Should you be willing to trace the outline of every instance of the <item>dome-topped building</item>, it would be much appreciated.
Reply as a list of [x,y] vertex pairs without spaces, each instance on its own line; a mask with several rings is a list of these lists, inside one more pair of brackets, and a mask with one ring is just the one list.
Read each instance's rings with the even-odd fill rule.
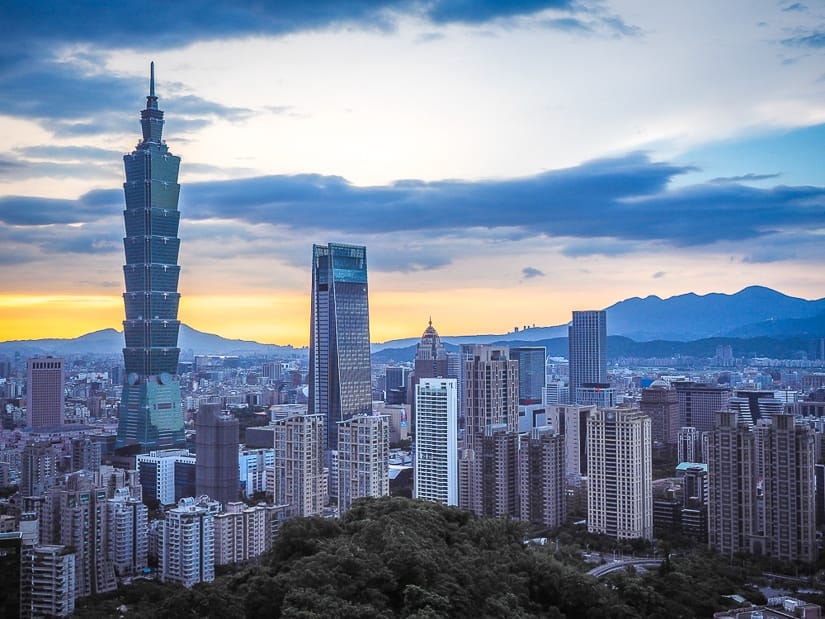
[[446,359],[446,352],[440,338],[438,333],[432,324],[432,318],[430,317],[428,325],[423,333],[420,341],[417,346],[416,357],[416,361],[423,360],[429,361]]

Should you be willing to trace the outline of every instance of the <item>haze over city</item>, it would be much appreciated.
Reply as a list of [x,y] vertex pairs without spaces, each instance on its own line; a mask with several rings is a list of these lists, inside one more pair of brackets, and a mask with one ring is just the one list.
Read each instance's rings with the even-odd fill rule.
[[823,297],[825,174],[820,158],[825,129],[825,11],[821,5],[786,2],[533,2],[476,5],[438,0],[427,2],[327,2],[251,8],[218,2],[203,7],[186,1],[142,11],[131,5],[19,3],[5,7],[0,125],[4,138],[0,164],[0,340],[72,336],[119,325],[123,318],[123,155],[133,150],[148,84],[149,60],[157,65],[157,93],[168,116],[164,136],[181,161],[181,320],[201,330],[277,344],[308,344],[310,245],[334,241],[368,246],[372,340],[418,335],[431,314],[441,334],[508,331],[515,325],[565,323],[574,309],[600,309],[629,296],[736,291],[755,283],[803,298]]

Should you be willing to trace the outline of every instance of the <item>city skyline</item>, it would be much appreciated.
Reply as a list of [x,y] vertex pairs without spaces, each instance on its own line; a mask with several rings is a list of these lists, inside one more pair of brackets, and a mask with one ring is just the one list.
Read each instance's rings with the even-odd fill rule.
[[327,238],[370,247],[372,332],[375,341],[415,336],[431,314],[442,333],[508,331],[516,324],[566,324],[571,310],[600,309],[630,296],[731,292],[759,283],[802,298],[821,298],[825,186],[825,171],[816,164],[825,132],[822,64],[823,8],[788,2],[685,3],[651,6],[631,0],[573,3],[560,0],[465,8],[449,0],[425,2],[323,3],[310,12],[298,4],[260,13],[218,2],[197,11],[183,1],[163,23],[134,27],[154,12],[126,19],[117,5],[46,8],[36,3],[9,7],[9,36],[0,44],[11,62],[0,80],[0,126],[8,138],[0,156],[0,340],[71,336],[120,324],[120,158],[134,147],[132,114],[145,95],[146,66],[156,59],[175,152],[183,156],[181,319],[197,329],[278,344],[308,344],[307,238]]

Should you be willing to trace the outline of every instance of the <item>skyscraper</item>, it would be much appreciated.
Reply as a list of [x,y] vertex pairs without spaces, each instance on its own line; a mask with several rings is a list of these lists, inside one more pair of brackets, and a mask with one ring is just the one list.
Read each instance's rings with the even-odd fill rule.
[[414,484],[414,497],[450,505],[458,505],[458,455],[457,432],[458,416],[457,383],[456,379],[436,378],[422,378],[416,388],[416,430]]
[[35,357],[27,361],[27,407],[28,425],[35,429],[58,426],[63,424],[65,419],[64,396],[65,382],[63,358],[50,357]]
[[371,413],[371,371],[366,247],[330,243],[326,245],[313,245],[308,413],[323,415],[326,423],[324,449],[337,449],[338,422],[358,415]]
[[679,414],[678,395],[665,380],[656,380],[647,388],[643,389],[640,404],[641,411],[651,417],[652,425],[652,438],[655,444],[676,445],[679,431]]
[[220,404],[207,403],[200,406],[196,420],[196,492],[197,496],[206,495],[224,505],[239,499],[239,421],[230,411],[222,412]]
[[489,425],[504,424],[506,432],[516,432],[518,425],[518,399],[519,369],[518,362],[509,359],[509,348],[495,346],[463,344],[460,349],[463,360],[463,386],[464,408],[466,412],[465,427],[465,446],[471,448],[477,440],[484,436]]
[[580,399],[576,391],[581,388],[596,388],[596,386],[608,386],[606,342],[607,342],[606,311],[574,311],[568,333],[569,356],[569,390],[571,401],[579,403]]
[[545,347],[519,347],[510,349],[510,359],[518,362],[519,372],[519,405],[525,405],[542,404],[546,379],[545,363],[546,353]]
[[618,539],[653,538],[652,468],[651,420],[636,408],[617,408],[597,409],[590,414],[587,421],[588,465],[588,532],[601,533]]
[[159,542],[159,568],[162,582],[177,582],[188,588],[199,582],[211,582],[214,578],[214,516],[220,512],[220,503],[206,499],[182,498],[176,507],[167,511],[162,526]]
[[123,295],[126,317],[123,323],[125,339],[124,357],[126,378],[121,399],[116,447],[141,452],[157,449],[183,446],[185,442],[180,387],[176,377],[179,352],[177,341],[179,329],[178,308],[180,295],[177,291],[180,268],[177,263],[180,241],[178,234],[179,217],[178,202],[180,187],[178,177],[180,158],[171,154],[162,138],[163,118],[154,89],[154,66],[152,62],[149,93],[145,109],[141,111],[142,139],[132,153],[124,156],[126,179],[124,190],[126,206],[124,217],[126,234],[124,241],[126,263],[124,269],[126,291]]

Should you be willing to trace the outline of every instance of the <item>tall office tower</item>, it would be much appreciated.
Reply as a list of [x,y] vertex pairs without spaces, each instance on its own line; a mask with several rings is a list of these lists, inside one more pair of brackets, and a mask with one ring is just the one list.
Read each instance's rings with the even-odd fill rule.
[[185,441],[180,386],[176,377],[179,354],[178,335],[180,324],[178,317],[179,294],[177,290],[180,268],[177,263],[180,243],[178,236],[179,219],[178,200],[180,188],[178,181],[180,158],[171,154],[162,138],[163,118],[154,89],[154,66],[152,62],[149,94],[145,108],[141,113],[142,139],[132,153],[124,156],[126,180],[124,184],[125,204],[125,294],[124,347],[125,377],[120,406],[116,448],[129,453],[142,453],[152,450],[185,446]]
[[70,474],[66,479],[65,487],[51,489],[50,494],[53,501],[53,514],[59,522],[59,543],[74,548],[76,555],[75,563],[76,571],[75,578],[76,596],[81,597],[114,590],[116,583],[113,564],[108,555],[108,530],[106,524],[106,490],[96,484],[91,474],[84,471]]
[[35,429],[60,426],[65,423],[64,391],[65,387],[64,362],[62,358],[48,357],[35,357],[27,361],[27,407],[28,425]]
[[196,420],[196,496],[205,495],[224,504],[239,499],[239,421],[230,411],[221,411],[221,405],[217,403],[200,404]]
[[516,432],[518,425],[518,387],[519,381],[518,362],[509,359],[509,351],[507,347],[466,344],[461,346],[461,353],[464,361],[463,365],[462,388],[464,398],[465,420],[465,448],[473,448],[480,438],[486,433],[488,426],[503,424],[507,432]]
[[569,362],[569,392],[571,398],[577,398],[577,389],[599,386],[608,387],[606,346],[607,342],[606,311],[573,311],[572,316],[572,322],[568,330]]
[[339,514],[342,514],[350,508],[354,500],[361,497],[379,497],[389,495],[389,416],[358,415],[349,419],[339,422],[338,437],[338,475],[337,494]]
[[137,498],[130,496],[129,489],[124,487],[116,490],[113,498],[107,500],[106,515],[107,529],[107,551],[109,559],[112,563],[118,576],[128,576],[139,575],[147,565],[148,539],[148,508]]
[[677,458],[678,462],[705,462],[702,452],[702,448],[701,433],[694,427],[688,426],[679,428],[677,440]]
[[588,532],[599,533],[620,539],[641,538],[651,540],[653,532],[652,475],[652,447],[650,418],[637,409],[617,407],[597,410],[589,416],[587,424],[588,459]]
[[746,423],[738,424],[737,412],[721,411],[716,413],[715,429],[709,433],[708,470],[709,497],[708,502],[708,544],[722,554],[733,554],[737,552],[750,552],[752,536],[757,532],[757,494],[755,467],[755,436]]
[[691,426],[696,428],[700,432],[713,431],[715,415],[718,411],[726,410],[728,406],[728,400],[731,395],[730,390],[723,386],[685,381],[673,381],[672,385],[677,391],[679,407],[679,421],[680,427]]
[[707,465],[701,464],[692,464],[683,469],[683,496],[682,507],[680,516],[681,520],[682,532],[702,543],[707,543],[708,497],[708,485],[707,481],[708,469]]
[[590,415],[596,411],[596,405],[558,405],[548,407],[547,420],[549,425],[555,428],[558,433],[564,435],[565,457],[565,466],[566,474],[571,483],[578,485],[579,479],[587,474],[587,421]]
[[371,413],[371,370],[366,247],[330,243],[325,246],[313,244],[308,413],[324,415],[325,423],[324,449],[337,449],[338,422],[357,415]]
[[166,512],[159,541],[159,568],[162,582],[176,582],[188,588],[199,582],[210,582],[214,580],[214,516],[220,512],[220,503],[203,498],[197,499],[189,497],[180,500],[177,506]]
[[101,443],[94,441],[87,436],[71,438],[71,470],[76,471],[85,470],[94,472],[99,470],[101,463],[101,457],[102,447]]
[[679,429],[679,414],[678,395],[665,380],[656,380],[647,388],[643,389],[640,404],[640,410],[651,417],[652,423],[652,439],[654,444],[671,445],[677,445]]
[[291,516],[310,516],[320,514],[324,501],[325,492],[322,441],[324,430],[325,416],[321,414],[306,414],[287,417],[274,421],[274,450],[273,483],[274,503],[281,505],[289,505]]
[[760,419],[769,418],[774,415],[783,413],[785,406],[784,402],[776,398],[774,391],[751,390],[736,390],[733,396],[728,399],[727,410],[737,411],[740,422],[745,422],[752,426],[757,423]]
[[709,525],[709,544],[721,553],[750,552],[784,560],[812,561],[816,558],[815,536],[816,521],[814,469],[815,459],[814,430],[796,422],[791,414],[777,414],[750,427],[748,420],[739,420],[736,411],[724,411],[717,414],[717,427],[710,435],[709,482],[710,494]]
[[25,619],[45,617],[67,617],[73,614],[76,600],[75,565],[75,554],[65,545],[40,545],[27,548],[22,551],[21,572],[21,602],[20,617]]
[[416,388],[416,424],[415,459],[413,494],[414,498],[437,502],[448,505],[458,505],[458,415],[457,380],[442,378],[422,378]]
[[610,408],[616,405],[616,397],[615,390],[606,384],[597,386],[581,387],[576,389],[573,399],[578,405],[592,405],[601,408]]
[[417,344],[413,378],[408,401],[412,407],[414,419],[415,403],[415,390],[421,379],[428,378],[441,378],[454,377],[449,375],[448,360],[446,351],[437,331],[433,326],[431,317],[423,333],[420,340]]
[[528,434],[521,434],[518,454],[519,500],[519,519],[535,525],[552,528],[560,526],[566,518],[565,455],[565,440],[563,435],[557,433],[553,427],[546,426],[534,429]]
[[544,391],[546,380],[546,372],[545,367],[546,351],[545,347],[519,347],[510,349],[509,354],[510,359],[518,362],[519,374],[519,405],[543,404]]
[[44,441],[34,441],[26,444],[22,450],[21,461],[21,469],[20,492],[22,497],[37,496],[43,496],[48,488],[53,485],[57,474],[57,462],[56,455],[50,442]]
[[411,369],[407,367],[398,367],[390,366],[385,369],[385,383],[384,388],[385,396],[384,400],[386,404],[390,404],[397,405],[406,403],[407,399],[407,391],[409,387],[410,379]]

